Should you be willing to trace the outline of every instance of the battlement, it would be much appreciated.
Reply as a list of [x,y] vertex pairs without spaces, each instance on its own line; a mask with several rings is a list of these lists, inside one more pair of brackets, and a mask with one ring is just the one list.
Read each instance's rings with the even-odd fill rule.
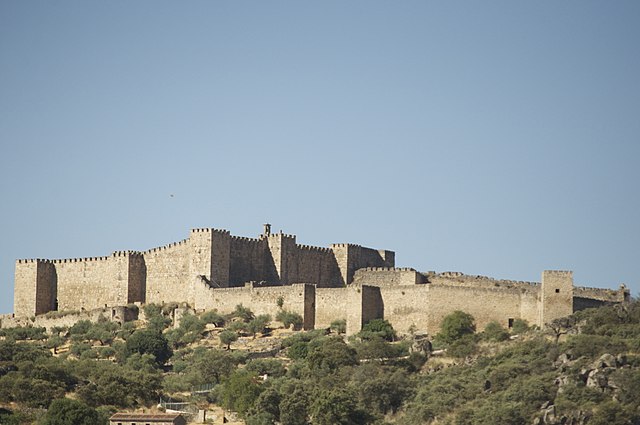
[[335,243],[330,245],[330,248],[346,248],[351,247],[358,248],[362,248],[362,245],[347,243]]
[[413,268],[407,267],[400,268],[392,267],[367,267],[357,270],[360,271],[369,271],[367,272],[385,271],[412,272],[413,272],[417,271]]
[[276,239],[280,238],[287,239],[291,239],[295,240],[296,239],[296,235],[286,234],[282,233],[282,231],[278,232],[280,233],[273,233],[266,235],[265,236],[270,239]]
[[328,254],[330,254],[334,252],[329,248],[306,245],[297,244],[296,247],[300,250],[314,252],[318,252]]
[[142,252],[143,254],[147,254],[165,251],[176,247],[181,246],[188,244],[189,240],[190,239],[183,239],[183,240],[176,242],[170,243],[166,245],[160,247],[152,248]]
[[43,263],[50,263],[53,261],[46,259],[19,259],[15,261],[19,264],[24,264]]
[[243,242],[248,243],[252,243],[256,244],[261,242],[261,239],[253,238],[238,236],[231,235],[230,238],[233,241]]
[[438,274],[438,276],[445,277],[454,278],[464,276],[464,273],[460,272],[459,272],[445,271],[447,272],[442,272]]
[[328,326],[336,318],[346,318],[352,331],[357,331],[365,318],[384,318],[405,331],[417,327],[432,332],[438,329],[441,319],[453,310],[460,309],[474,315],[480,325],[496,320],[506,326],[518,317],[540,326],[583,308],[629,300],[629,292],[624,288],[613,290],[573,286],[573,272],[560,270],[543,271],[541,283],[499,279],[453,271],[422,273],[410,267],[395,267],[395,252],[349,243],[334,243],[328,248],[296,243],[296,236],[280,232],[271,234],[271,224],[265,224],[263,233],[255,238],[231,235],[228,230],[209,228],[191,228],[188,238],[144,251],[118,250],[107,256],[63,259],[16,259],[14,301],[16,317],[27,318],[54,310],[69,311],[136,303],[184,302],[197,309],[215,308],[223,312],[231,312],[239,302],[254,310],[274,315],[283,307],[305,316],[305,327],[313,327],[315,309],[318,323]]
[[191,228],[191,233],[214,233],[218,234],[229,235],[230,231],[222,229],[208,228],[193,228],[192,230]]
[[501,279],[496,279],[491,277],[479,275],[468,275],[461,272],[449,272],[440,273],[430,272],[422,274],[431,285],[440,285],[455,286],[467,288],[489,288],[495,291],[516,289],[528,292],[537,292],[540,288],[540,284],[536,282],[521,281]]
[[559,270],[546,270],[542,273],[545,275],[550,276],[564,277],[564,278],[573,276],[573,271]]

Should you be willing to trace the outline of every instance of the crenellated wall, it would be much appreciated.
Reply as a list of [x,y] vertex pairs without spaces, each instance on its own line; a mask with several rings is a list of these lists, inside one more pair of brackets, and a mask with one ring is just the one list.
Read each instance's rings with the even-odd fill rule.
[[266,239],[256,239],[232,236],[230,242],[230,267],[229,286],[243,286],[245,282],[265,280],[271,282],[277,281],[277,274],[269,253]]
[[57,260],[17,260],[15,275],[15,316],[19,319],[45,313],[52,310],[87,310],[125,305],[136,302],[157,303],[180,302],[198,310],[217,309],[222,313],[232,312],[238,304],[244,304],[258,314],[277,315],[279,298],[284,303],[283,308],[303,315],[305,328],[328,327],[335,320],[346,319],[349,333],[357,332],[366,321],[381,317],[388,319],[399,332],[406,332],[413,327],[436,333],[443,317],[455,310],[462,310],[474,315],[479,330],[492,320],[507,326],[518,318],[540,326],[579,309],[628,300],[629,292],[623,286],[618,291],[575,287],[571,272],[544,271],[541,283],[493,279],[485,276],[472,276],[457,272],[422,273],[410,268],[394,268],[395,254],[391,251],[372,249],[353,244],[335,244],[325,248],[297,244],[295,235],[271,234],[269,226],[265,226],[265,232],[257,238],[235,237],[225,230],[206,228],[192,229],[187,239],[143,252],[119,251],[105,257]]
[[427,279],[424,275],[411,268],[374,267],[369,267],[361,269],[355,271],[353,284],[377,286],[402,286],[422,284],[426,283]]
[[[248,307],[256,314],[269,314],[274,320],[279,311],[284,310],[300,314],[303,319],[303,329],[313,329],[315,325],[315,286],[308,284],[296,284],[284,286],[217,288],[212,288],[204,281],[195,278],[193,284],[197,295],[194,306],[195,310],[211,310],[215,309],[222,314],[228,314],[234,311],[237,305]],[[278,306],[280,300],[283,307]]]
[[191,261],[191,247],[188,239],[179,242],[166,245],[162,247],[154,248],[144,252],[144,259],[146,266],[146,303],[159,303],[173,301],[178,297],[183,300],[188,301],[193,300],[193,295],[188,285],[184,284],[191,279],[190,269]]
[[16,260],[15,273],[14,302],[14,314],[18,316],[25,317],[43,313],[55,309],[56,305],[56,288],[57,282],[55,266],[50,260],[45,260],[36,259],[32,260]]
[[347,285],[353,282],[355,271],[359,269],[370,267],[395,267],[395,254],[393,251],[381,250],[376,250],[358,245],[354,244],[334,244],[330,246],[334,254],[342,279],[342,283]]

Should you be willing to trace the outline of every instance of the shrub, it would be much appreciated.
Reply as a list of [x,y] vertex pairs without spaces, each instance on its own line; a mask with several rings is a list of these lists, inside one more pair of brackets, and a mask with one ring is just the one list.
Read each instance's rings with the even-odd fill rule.
[[271,315],[259,315],[252,320],[248,323],[247,328],[255,339],[256,333],[260,333],[264,334],[267,326],[271,320]]
[[519,334],[524,333],[530,330],[530,327],[527,321],[522,319],[515,319],[513,323],[513,325],[511,329],[513,334]]
[[241,304],[238,304],[232,314],[232,317],[240,318],[243,321],[248,323],[249,322],[254,319],[255,315],[254,314],[249,308],[245,307]]
[[491,341],[504,341],[509,339],[509,334],[506,329],[501,326],[498,322],[494,321],[488,323],[483,331],[483,335],[484,339]]
[[345,334],[346,332],[346,319],[337,319],[339,320],[334,320],[330,325],[330,329],[335,332],[339,334]]
[[256,380],[256,376],[247,370],[237,369],[229,378],[225,383],[222,391],[223,405],[227,408],[236,412],[243,416],[249,409],[257,399],[261,392]]
[[436,334],[436,339],[446,344],[450,344],[457,340],[461,339],[463,336],[475,333],[475,321],[472,315],[469,314],[458,310],[444,317],[441,326],[440,333]]
[[212,311],[208,311],[206,312],[201,316],[201,320],[208,324],[213,324],[217,327],[221,327],[224,326],[225,322],[223,316],[218,313],[216,309]]
[[238,339],[238,337],[237,333],[231,330],[225,330],[220,333],[219,337],[222,344],[225,345],[228,350],[230,349],[230,344]]
[[383,319],[373,319],[366,323],[358,334],[359,337],[364,340],[368,340],[377,338],[381,338],[387,341],[393,341],[396,337],[396,333],[393,327],[387,320]]
[[291,312],[284,310],[280,310],[276,316],[276,320],[282,322],[285,328],[290,328],[292,325],[294,329],[300,329],[303,324],[303,319],[301,315],[297,313]]
[[52,401],[43,421],[43,425],[65,425],[69,424],[80,425],[97,425],[106,424],[105,419],[93,408],[80,401],[64,398]]
[[471,334],[467,334],[455,340],[448,346],[447,350],[447,354],[453,357],[460,358],[465,358],[472,355],[476,353],[478,348],[476,339],[475,335]]
[[127,357],[133,353],[146,354],[151,354],[159,364],[163,364],[171,357],[172,353],[167,340],[161,333],[153,329],[145,329],[136,331],[127,339],[125,349],[125,354]]

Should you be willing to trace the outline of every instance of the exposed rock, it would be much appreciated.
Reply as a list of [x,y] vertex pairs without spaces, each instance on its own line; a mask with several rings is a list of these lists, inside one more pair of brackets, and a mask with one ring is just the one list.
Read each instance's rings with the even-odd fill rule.
[[544,424],[554,424],[558,423],[556,420],[556,412],[555,405],[552,405],[547,407],[544,411],[542,419]]
[[602,368],[606,367],[613,368],[617,367],[617,363],[616,359],[617,358],[612,355],[607,353],[601,356],[594,364],[594,368]]

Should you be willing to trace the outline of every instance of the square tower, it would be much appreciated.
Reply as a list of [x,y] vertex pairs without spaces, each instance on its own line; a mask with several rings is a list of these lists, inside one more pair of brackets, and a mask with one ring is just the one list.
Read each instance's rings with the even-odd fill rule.
[[539,325],[543,326],[547,323],[559,318],[568,316],[573,313],[573,271],[553,271],[547,270],[542,273],[539,312],[540,310]]

